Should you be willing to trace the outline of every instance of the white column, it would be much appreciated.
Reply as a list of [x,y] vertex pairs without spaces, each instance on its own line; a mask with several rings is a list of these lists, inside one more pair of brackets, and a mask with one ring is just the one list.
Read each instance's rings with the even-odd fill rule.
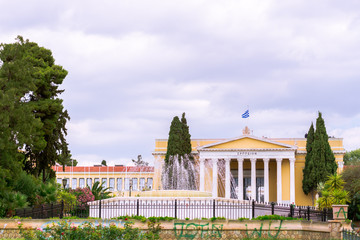
[[239,158],[237,159],[238,163],[238,199],[240,200],[244,200],[243,191],[243,163],[244,159],[243,158]]
[[231,192],[230,187],[231,189],[230,182],[230,173],[231,175],[230,168],[230,163],[231,159],[230,158],[226,158],[225,161],[225,198],[230,199],[231,195]]
[[217,196],[218,198],[218,166],[217,162],[218,164],[218,159],[214,158],[212,159],[213,165],[213,184],[212,197],[216,198]]
[[295,158],[291,158],[289,159],[290,165],[290,202],[291,204],[295,204]]
[[250,159],[251,163],[251,200],[256,200],[256,158],[252,158]]
[[265,158],[263,159],[264,165],[264,202],[269,202],[269,163],[270,159],[269,158]]
[[205,191],[205,159],[203,158],[198,159],[200,160],[200,189],[198,190],[202,191]]
[[282,158],[278,158],[276,159],[277,165],[277,202],[280,203],[282,202],[282,177],[281,173],[282,167]]

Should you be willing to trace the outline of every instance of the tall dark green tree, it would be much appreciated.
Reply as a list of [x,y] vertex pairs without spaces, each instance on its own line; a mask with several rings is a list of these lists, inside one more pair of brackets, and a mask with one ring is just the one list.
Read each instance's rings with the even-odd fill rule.
[[[332,151],[329,143],[324,120],[322,116],[321,112],[319,112],[318,117],[316,121],[316,129],[314,133],[313,141],[307,149],[308,153],[307,153],[304,171],[303,180],[303,190],[305,194],[311,193],[314,201],[314,193],[316,192],[318,184],[326,181],[327,177],[336,173],[337,167],[334,155]],[[308,135],[308,141],[309,139],[309,133]],[[311,126],[309,131],[310,133]]]
[[189,132],[189,126],[187,125],[187,121],[185,117],[185,111],[182,115],[181,121],[182,125],[182,136],[181,138],[183,150],[182,149],[183,155],[187,155],[186,154],[192,159],[192,155],[191,154],[192,150],[191,141],[191,136]]
[[314,140],[314,127],[312,122],[308,132],[306,138],[307,136],[306,149],[305,166],[303,170],[303,183],[302,187],[305,194],[308,194],[313,191],[314,188],[316,188],[316,184],[314,187],[312,176],[315,174],[312,174],[314,170],[314,166],[313,162],[311,162],[312,145]]
[[68,145],[65,140],[66,130],[65,126],[69,116],[62,104],[62,100],[58,96],[64,91],[59,89],[59,87],[68,73],[60,66],[55,64],[51,51],[19,36],[14,44],[1,44],[0,56],[2,63],[0,71],[1,87],[5,93],[0,101],[5,111],[11,111],[11,118],[4,119],[2,123],[9,124],[8,130],[3,130],[10,132],[0,137],[4,142],[8,138],[12,139],[9,144],[13,147],[8,154],[16,155],[18,149],[25,150],[26,154],[23,160],[24,169],[37,177],[41,176],[44,182],[50,177],[54,177],[55,173],[51,168],[60,155],[65,155],[69,154]]
[[56,77],[52,70],[39,71],[52,56],[48,54],[42,60],[40,52],[43,50],[35,44],[28,41],[19,36],[16,42],[11,44],[0,44],[0,187],[0,215],[4,215],[4,211],[8,213],[15,207],[23,206],[30,197],[27,188],[19,187],[18,183],[25,179],[28,184],[34,178],[27,178],[22,169],[24,165],[24,160],[28,159],[25,155],[26,149],[40,151],[44,151],[47,145],[45,134],[47,129],[43,128],[48,124],[48,120],[45,122],[39,114],[47,107],[53,106],[49,103],[42,105],[33,100],[33,96],[37,93],[42,91],[38,90],[46,85],[41,84],[40,78],[49,80],[51,86],[54,87],[56,81]]
[[175,116],[172,121],[170,126],[168,142],[166,155],[165,158],[165,162],[168,163],[169,161],[170,156],[174,156],[178,155],[181,156],[185,153],[183,152],[182,139],[182,135],[183,127],[181,122],[178,116]]
[[169,134],[167,150],[165,158],[165,162],[163,170],[162,181],[164,189],[183,189],[190,190],[195,189],[196,183],[196,171],[195,167],[194,160],[191,153],[192,149],[191,144],[191,136],[189,132],[189,126],[187,125],[187,121],[185,117],[185,113],[183,113],[180,121],[179,117],[175,116],[171,123]]

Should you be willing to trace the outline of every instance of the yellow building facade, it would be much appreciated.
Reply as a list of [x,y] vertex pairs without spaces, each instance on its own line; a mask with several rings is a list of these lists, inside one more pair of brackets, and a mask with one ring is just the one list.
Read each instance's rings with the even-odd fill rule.
[[[305,195],[302,190],[303,170],[305,165],[306,145],[306,138],[274,138],[258,137],[251,135],[249,129],[245,128],[242,136],[231,139],[194,139],[191,141],[193,153],[195,156],[198,172],[197,185],[199,191],[211,192],[213,197],[233,198],[243,200],[255,199],[262,202],[293,203],[297,205],[312,205],[312,201],[311,196]],[[161,189],[161,174],[167,147],[167,139],[157,139],[155,142],[155,151],[152,153],[155,159],[154,166],[154,189]],[[341,172],[343,168],[343,157],[345,153],[342,138],[329,138],[329,143],[334,154],[338,165],[338,172]]]
[[101,182],[102,186],[109,189],[113,194],[115,196],[122,196],[126,197],[130,196],[137,196],[142,190],[151,190],[153,187],[154,167],[150,166],[125,166],[121,165],[109,166],[96,165],[94,166],[74,166],[76,167],[69,166],[65,167],[65,172],[62,166],[54,166],[53,168],[56,173],[57,183],[62,184],[62,180],[66,178],[66,188],[70,188],[74,189],[78,187],[83,188],[87,186],[92,187],[95,182]]

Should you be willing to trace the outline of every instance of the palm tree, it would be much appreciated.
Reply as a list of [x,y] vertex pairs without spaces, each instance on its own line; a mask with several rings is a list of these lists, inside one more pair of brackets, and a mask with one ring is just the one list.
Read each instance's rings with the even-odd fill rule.
[[93,194],[95,198],[95,200],[97,200],[111,198],[110,194],[112,193],[108,191],[111,188],[105,188],[99,183],[101,182],[95,182],[91,189],[91,191]]
[[345,183],[346,182],[342,179],[341,175],[333,174],[335,175],[330,175],[325,183],[331,191],[338,190],[342,190]]

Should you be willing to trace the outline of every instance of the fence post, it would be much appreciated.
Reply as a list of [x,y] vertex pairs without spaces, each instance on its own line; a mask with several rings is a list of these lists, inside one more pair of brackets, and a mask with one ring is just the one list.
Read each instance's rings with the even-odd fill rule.
[[255,216],[255,201],[253,198],[252,203],[252,218],[256,217]]
[[139,216],[139,199],[137,199],[137,216]]
[[62,199],[61,203],[61,207],[60,214],[59,218],[62,219],[63,218],[64,206],[64,202]]
[[327,210],[325,207],[323,210],[323,221],[326,222],[327,220],[326,221],[327,215]]
[[308,217],[307,218],[309,222],[310,219],[310,206],[308,206],[307,209],[307,215]]
[[175,209],[175,213],[174,216],[176,220],[177,218],[177,200],[175,199],[174,207]]
[[50,208],[51,214],[51,218],[55,217],[54,216],[53,209],[53,203],[51,203]]
[[45,218],[44,213],[44,204],[42,204],[41,207],[40,212],[41,210],[40,217],[42,219],[44,219]]
[[217,217],[215,215],[215,199],[213,199],[213,218]]
[[100,197],[99,204],[99,218],[101,218],[101,199]]
[[293,204],[290,204],[290,217],[294,217],[294,208]]
[[274,207],[275,207],[275,203],[273,202],[271,202],[271,215],[274,215],[275,214]]

